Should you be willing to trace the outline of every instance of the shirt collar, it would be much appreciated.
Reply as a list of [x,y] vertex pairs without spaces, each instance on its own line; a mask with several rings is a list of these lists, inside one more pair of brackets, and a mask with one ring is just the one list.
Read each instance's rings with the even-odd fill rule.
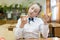
[[[37,17],[33,17],[34,21],[35,21]],[[29,18],[28,16],[27,20],[28,18]],[[30,20],[28,20],[28,21],[29,21]]]

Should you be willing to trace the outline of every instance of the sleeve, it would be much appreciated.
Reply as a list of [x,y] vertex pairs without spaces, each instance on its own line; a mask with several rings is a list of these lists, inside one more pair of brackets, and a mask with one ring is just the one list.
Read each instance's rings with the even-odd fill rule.
[[44,24],[43,20],[40,24],[39,31],[40,29],[40,32],[44,38],[47,38],[49,33],[49,25],[48,24]]
[[19,19],[17,24],[16,25],[16,26],[13,30],[14,34],[16,38],[17,39],[22,38],[23,32],[23,28],[20,28],[21,20],[22,19]]

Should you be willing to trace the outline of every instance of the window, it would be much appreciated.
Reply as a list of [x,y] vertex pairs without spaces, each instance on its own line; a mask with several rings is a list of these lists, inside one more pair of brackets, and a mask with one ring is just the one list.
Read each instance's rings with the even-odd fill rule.
[[52,21],[56,21],[56,19],[58,8],[56,5],[57,5],[56,2],[56,0],[51,0],[51,7],[52,17]]

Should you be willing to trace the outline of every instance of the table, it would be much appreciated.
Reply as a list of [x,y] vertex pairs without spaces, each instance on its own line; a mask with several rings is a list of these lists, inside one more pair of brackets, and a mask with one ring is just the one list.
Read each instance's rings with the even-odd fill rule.
[[[58,23],[50,23],[52,26],[51,25],[53,37],[55,37],[56,33],[54,32],[56,32],[56,28],[60,28],[60,24]],[[57,30],[57,32],[58,32],[58,31]]]
[[60,40],[60,38],[54,37],[56,38],[50,38],[44,39],[44,38],[32,39],[34,38],[28,39],[19,39],[22,40],[54,40],[52,39],[56,40]]

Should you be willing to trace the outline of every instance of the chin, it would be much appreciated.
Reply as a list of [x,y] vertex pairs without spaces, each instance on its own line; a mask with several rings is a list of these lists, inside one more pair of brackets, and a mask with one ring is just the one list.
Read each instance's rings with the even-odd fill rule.
[[34,15],[30,15],[30,17],[34,17]]
[[34,16],[29,16],[32,17]]

